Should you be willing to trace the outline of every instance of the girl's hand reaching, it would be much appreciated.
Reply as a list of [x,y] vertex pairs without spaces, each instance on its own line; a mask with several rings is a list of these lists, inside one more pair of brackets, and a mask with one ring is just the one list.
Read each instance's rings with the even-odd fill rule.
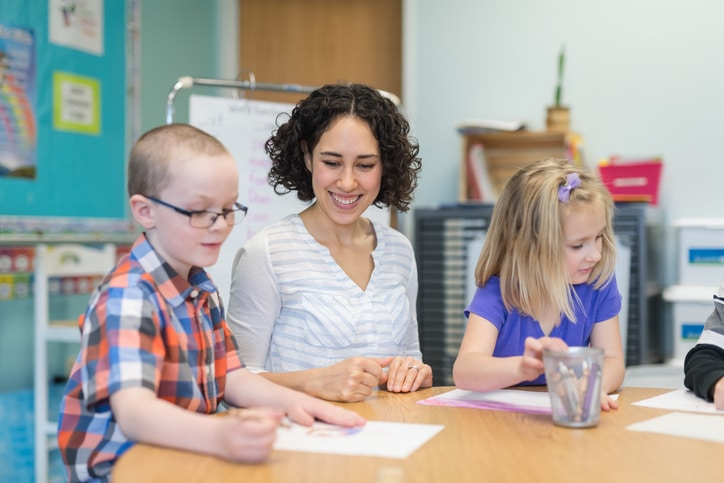
[[551,337],[543,337],[536,339],[532,337],[528,337],[525,341],[525,348],[521,360],[520,371],[524,381],[534,380],[544,372],[543,357],[543,350],[549,350],[562,351],[568,348],[567,344],[562,339]]

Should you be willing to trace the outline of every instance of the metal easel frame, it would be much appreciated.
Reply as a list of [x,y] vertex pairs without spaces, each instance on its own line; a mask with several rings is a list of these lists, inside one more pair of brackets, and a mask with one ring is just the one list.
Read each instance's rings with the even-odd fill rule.
[[[250,74],[249,80],[228,80],[208,78],[202,78],[187,76],[180,77],[174,85],[168,95],[166,120],[167,124],[173,123],[174,111],[174,103],[177,93],[183,89],[195,86],[202,86],[228,88],[235,89],[240,91],[247,90],[252,91],[256,90],[291,93],[311,93],[319,87],[294,84],[257,83],[252,73]],[[378,90],[383,96],[389,99],[399,108],[401,103],[399,97],[389,92],[382,90]]]

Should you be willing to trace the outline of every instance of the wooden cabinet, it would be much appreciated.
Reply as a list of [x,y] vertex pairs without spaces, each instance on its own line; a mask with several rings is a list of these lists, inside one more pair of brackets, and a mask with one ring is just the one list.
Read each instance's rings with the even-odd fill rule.
[[[239,2],[239,64],[245,78],[251,70],[258,81],[319,86],[331,82],[342,81],[361,82],[392,93],[402,98],[402,78],[403,2],[399,0],[340,1],[336,0],[245,0]],[[259,90],[247,93],[253,99],[296,103],[302,96],[297,93],[266,92]]]

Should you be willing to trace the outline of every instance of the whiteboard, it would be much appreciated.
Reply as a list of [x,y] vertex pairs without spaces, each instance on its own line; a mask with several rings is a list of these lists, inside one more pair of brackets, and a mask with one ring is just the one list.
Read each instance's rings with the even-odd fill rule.
[[[308,204],[300,201],[294,192],[278,196],[267,182],[267,175],[272,162],[264,151],[264,144],[276,128],[276,118],[281,113],[290,113],[295,105],[286,103],[197,95],[190,95],[189,100],[189,123],[213,135],[223,143],[235,158],[239,171],[239,201],[250,208],[247,216],[240,225],[235,226],[222,248],[217,263],[207,269],[219,289],[222,299],[227,302],[231,283],[232,265],[235,254],[245,241],[266,226],[290,214],[302,211]],[[365,216],[379,223],[389,224],[389,210],[372,206],[365,212]]]

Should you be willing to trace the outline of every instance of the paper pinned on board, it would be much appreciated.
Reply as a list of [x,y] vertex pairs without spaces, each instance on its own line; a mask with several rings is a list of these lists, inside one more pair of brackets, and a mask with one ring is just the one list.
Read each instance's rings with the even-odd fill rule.
[[281,450],[350,455],[372,456],[403,459],[410,455],[445,427],[441,425],[420,424],[368,421],[364,427],[349,428],[317,422],[310,427],[294,424],[281,426],[277,431],[277,439],[274,445],[275,450]]

